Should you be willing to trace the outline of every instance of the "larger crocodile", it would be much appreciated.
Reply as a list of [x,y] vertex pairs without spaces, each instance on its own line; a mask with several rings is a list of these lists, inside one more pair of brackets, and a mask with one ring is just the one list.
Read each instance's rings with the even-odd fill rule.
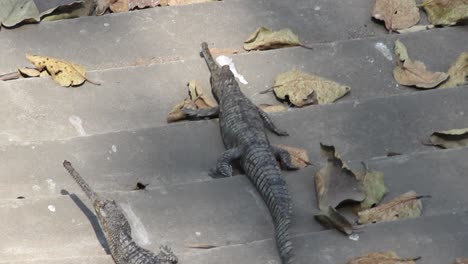
[[116,264],[174,264],[178,262],[178,258],[173,253],[168,246],[161,246],[159,254],[154,253],[141,247],[134,242],[132,238],[130,225],[121,208],[114,200],[104,199],[97,195],[68,161],[64,161],[63,165],[81,188],[92,203],[106,239],[108,243],[112,257]]
[[277,128],[267,114],[251,102],[242,92],[234,76],[227,65],[219,67],[214,60],[206,43],[201,43],[202,54],[211,73],[210,81],[213,95],[218,102],[218,106],[204,109],[184,109],[189,118],[202,118],[219,117],[220,128],[224,144],[227,149],[218,160],[216,168],[210,172],[213,177],[232,177],[232,168],[231,163],[235,160],[239,160],[242,168],[247,176],[256,187],[266,204],[271,214],[275,228],[275,235],[278,251],[283,264],[293,263],[292,244],[289,239],[289,231],[292,208],[286,182],[282,178],[277,159],[288,169],[296,169],[291,163],[289,154],[283,150],[270,144],[265,131],[265,127],[280,136],[288,136],[287,132]]

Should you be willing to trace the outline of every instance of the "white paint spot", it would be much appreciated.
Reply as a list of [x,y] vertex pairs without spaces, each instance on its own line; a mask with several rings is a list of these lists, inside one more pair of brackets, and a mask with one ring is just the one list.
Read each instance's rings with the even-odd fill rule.
[[136,216],[131,207],[127,204],[120,204],[122,208],[125,212],[128,218],[131,225],[132,233],[136,241],[137,242],[143,244],[141,245],[146,245],[150,244],[148,234],[143,224],[140,219]]
[[105,158],[108,160],[110,160],[110,157],[108,156]]
[[384,43],[380,42],[379,42],[375,44],[375,48],[382,53],[387,60],[392,61],[393,58],[392,57],[391,51],[389,49]]
[[82,29],[78,32],[82,34],[84,34],[88,32],[84,29]]
[[36,146],[31,146],[31,150],[32,148],[34,151],[35,147]]
[[48,205],[48,207],[49,211],[54,212],[56,211],[56,207],[53,205]]
[[52,179],[46,179],[47,185],[48,185],[48,189],[52,191],[56,191],[55,190],[56,185]]
[[349,239],[354,241],[358,241],[359,239],[359,235],[355,233],[354,233],[350,235],[349,234]]
[[117,151],[117,149],[116,145],[112,145],[111,148],[114,153],[118,152]]
[[318,11],[322,8],[319,6],[315,6],[314,10],[317,11]]
[[42,188],[38,185],[33,185],[32,187],[33,191],[40,191],[41,189]]
[[243,84],[248,84],[248,83],[242,75],[238,73],[234,64],[231,58],[223,55],[216,57],[216,61],[220,66],[229,65],[229,67],[231,71],[238,80]]
[[107,27],[111,24],[107,23],[102,24],[106,27]]
[[196,236],[201,236],[201,232],[195,232]]
[[87,135],[82,125],[82,120],[77,116],[73,115],[69,117],[69,122],[73,125],[77,132],[80,136],[85,136]]

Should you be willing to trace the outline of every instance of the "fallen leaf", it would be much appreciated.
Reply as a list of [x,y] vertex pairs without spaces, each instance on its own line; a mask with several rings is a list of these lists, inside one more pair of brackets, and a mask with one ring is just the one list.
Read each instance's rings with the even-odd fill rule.
[[409,259],[403,259],[399,257],[398,256],[395,252],[391,251],[387,251],[383,252],[376,252],[370,253],[354,258],[348,262],[346,263],[349,264],[404,264],[402,263],[409,264],[415,264],[416,259],[417,260],[421,258],[420,257]]
[[275,80],[273,89],[275,96],[283,100],[287,100],[294,105],[299,107],[311,104],[326,104],[334,102],[345,95],[350,92],[350,87],[342,85],[333,81],[317,76],[308,74],[295,69],[278,75]]
[[460,21],[468,19],[468,0],[425,0],[421,5],[424,9],[427,14],[430,23],[436,25],[454,25]]
[[[85,16],[91,16],[94,12],[96,8],[95,0],[84,0],[84,2],[75,3],[71,5],[59,7],[51,13],[41,18],[41,21],[54,21],[58,20],[75,18]],[[49,1],[39,1],[42,2],[40,3]]]
[[372,13],[372,16],[377,19],[385,22],[385,27],[389,30],[393,30],[404,29],[409,28],[415,25],[419,22],[420,18],[419,10],[416,4],[415,0],[376,0]]
[[384,173],[377,171],[370,171],[366,168],[365,174],[358,179],[361,181],[366,198],[360,204],[360,209],[365,209],[373,207],[377,205],[383,198],[388,192],[388,190],[384,182]]
[[235,49],[225,49],[211,48],[209,49],[213,57],[215,58],[221,55],[227,55],[238,54],[239,52],[239,50]]
[[96,0],[96,7],[95,11],[97,16],[103,15],[105,13],[112,3],[116,2],[118,0]]
[[155,7],[159,5],[160,5],[160,0],[129,0],[129,9],[132,10],[136,8],[138,8]]
[[335,208],[343,202],[348,201],[353,201],[360,202],[365,199],[365,195],[361,188],[360,184],[355,175],[342,161],[335,151],[335,146],[328,146],[321,144],[322,153],[327,157],[327,164],[316,173],[315,178],[315,183],[317,195],[318,206],[323,212],[327,212],[329,206]]
[[468,264],[468,258],[457,258],[456,260],[456,264]]
[[196,80],[191,80],[187,85],[188,90],[189,98],[184,99],[184,101],[178,104],[172,109],[168,115],[167,119],[166,119],[168,123],[183,120],[187,118],[186,114],[182,111],[185,109],[200,109],[213,107],[217,105],[215,101],[209,97],[204,93],[201,84]]
[[447,79],[450,76],[446,73],[440,72],[434,72],[428,71],[423,63],[419,61],[413,61],[408,59],[403,62],[403,65],[396,67],[393,72],[393,75],[395,79],[399,84],[407,86],[415,86],[419,88],[429,89],[435,87]]
[[434,28],[434,25],[415,25],[417,26],[409,27],[411,28],[397,30],[397,32],[403,34],[408,33],[412,33],[427,30]]
[[306,150],[301,148],[297,148],[279,144],[275,144],[274,146],[278,147],[286,151],[290,154],[292,165],[298,168],[304,168],[311,164]]
[[33,55],[26,55],[26,57],[37,69],[41,71],[45,69],[49,72],[53,80],[65,87],[74,86],[80,85],[86,81],[97,84],[89,80],[85,77],[86,71],[85,67],[81,65],[49,57]]
[[129,0],[117,0],[115,1],[111,1],[111,5],[110,3],[109,8],[113,13],[118,13],[127,12],[130,10],[129,7]]
[[449,79],[438,88],[451,88],[468,83],[468,52],[464,52],[459,55],[459,56],[454,64],[450,67],[448,71]]
[[202,3],[208,2],[221,1],[219,0],[160,0],[160,5],[163,6],[171,6],[184,5]]
[[17,71],[15,72],[13,72],[5,74],[0,75],[0,81],[6,81],[13,80],[17,79],[21,77],[21,74]]
[[288,110],[286,109],[288,108],[281,104],[277,105],[265,104],[260,104],[259,107],[265,112],[269,113],[278,112],[282,112]]
[[333,207],[329,206],[324,212],[322,209],[320,214],[314,216],[314,218],[326,228],[329,229],[334,228],[348,235],[352,234],[353,232],[353,227],[351,223],[342,215],[335,209]]
[[260,27],[253,33],[244,41],[244,49],[248,51],[253,50],[263,50],[295,46],[303,46],[298,37],[291,29],[282,29],[278,31],[273,31],[269,29],[264,27]]
[[445,131],[435,132],[430,136],[430,140],[433,145],[438,146],[442,148],[456,148],[468,146],[468,128],[463,128],[465,129],[454,129]]
[[24,77],[39,77],[41,73],[42,72],[34,68],[18,68],[19,73]]
[[358,212],[358,224],[364,224],[373,223],[389,221],[393,221],[406,218],[414,218],[420,216],[422,211],[422,207],[421,196],[417,196],[416,192],[412,191],[403,194],[391,201],[373,208]]
[[403,62],[409,59],[408,53],[406,47],[401,41],[397,39],[395,42],[394,50],[395,54],[399,61]]
[[190,244],[192,245],[187,245],[188,248],[203,249],[210,249],[215,248],[218,246],[206,244]]

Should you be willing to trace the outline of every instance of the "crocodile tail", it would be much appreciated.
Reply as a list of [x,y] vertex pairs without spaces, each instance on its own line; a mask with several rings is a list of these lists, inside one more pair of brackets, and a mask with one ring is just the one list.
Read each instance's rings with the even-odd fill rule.
[[289,239],[289,230],[291,222],[291,218],[292,208],[289,194],[286,183],[282,177],[276,159],[268,148],[258,147],[248,151],[246,157],[245,170],[250,179],[254,183],[270,211],[275,228],[275,237],[279,255],[283,264],[293,264],[293,249],[291,241]]
[[73,167],[71,163],[66,160],[62,163],[65,168],[74,179],[84,192],[91,201],[93,204],[98,198],[98,196],[81,176]]
[[218,71],[220,67],[217,64],[213,58],[211,53],[206,42],[203,42],[201,45],[202,50],[201,52],[209,69],[211,73]]

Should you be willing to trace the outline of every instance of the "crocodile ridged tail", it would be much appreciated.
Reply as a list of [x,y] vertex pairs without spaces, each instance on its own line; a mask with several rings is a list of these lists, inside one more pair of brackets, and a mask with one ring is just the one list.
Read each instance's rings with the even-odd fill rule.
[[275,235],[278,252],[283,264],[290,264],[294,263],[293,256],[293,249],[291,241],[289,239],[289,231],[291,220],[291,215],[292,211],[290,198],[286,183],[282,177],[276,160],[268,146],[260,146],[262,147],[251,148],[246,157],[246,173],[254,184],[264,200],[271,214],[275,228]]

